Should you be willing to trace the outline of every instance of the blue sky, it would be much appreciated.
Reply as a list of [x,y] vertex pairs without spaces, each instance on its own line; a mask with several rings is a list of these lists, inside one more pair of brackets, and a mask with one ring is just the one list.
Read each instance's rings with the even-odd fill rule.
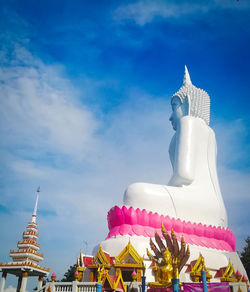
[[238,251],[244,244],[244,238],[250,235],[249,222],[250,157],[249,153],[250,103],[249,89],[250,47],[250,1],[216,0],[208,1],[204,4],[200,1],[10,1],[1,1],[0,22],[0,133],[0,210],[1,242],[0,261],[7,262],[9,249],[14,249],[31,215],[37,186],[41,186],[38,216],[41,250],[45,255],[44,265],[56,272],[60,278],[70,265],[74,263],[80,249],[85,249],[83,241],[88,241],[88,252],[107,235],[106,213],[115,204],[121,205],[124,189],[132,182],[141,181],[166,184],[171,174],[168,147],[173,131],[168,120],[170,115],[170,96],[181,87],[185,63],[187,65],[194,85],[206,90],[211,98],[211,126],[217,135],[218,151],[218,169],[222,191],[229,218],[229,226],[236,234]]

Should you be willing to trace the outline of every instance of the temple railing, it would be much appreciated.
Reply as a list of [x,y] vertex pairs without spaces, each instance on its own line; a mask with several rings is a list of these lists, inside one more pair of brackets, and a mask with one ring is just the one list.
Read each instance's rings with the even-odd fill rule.
[[[38,288],[37,292],[96,292],[96,282],[78,282],[74,281],[72,282],[48,282],[43,286],[39,289]],[[129,292],[130,291],[132,287],[138,291],[138,292],[142,292],[141,282],[124,282],[124,283],[127,287],[127,291]]]
[[[78,282],[75,281],[71,282],[47,282],[44,286],[37,290],[37,292],[96,292],[96,282]],[[246,283],[242,282],[239,283],[231,282],[229,284],[231,291],[235,292],[239,291],[239,287],[242,291],[246,292],[247,288]],[[127,287],[127,292],[130,292],[132,288],[136,290],[138,292],[142,292],[142,287],[141,282],[124,282],[124,283]],[[147,285],[146,287],[146,292],[147,290]]]

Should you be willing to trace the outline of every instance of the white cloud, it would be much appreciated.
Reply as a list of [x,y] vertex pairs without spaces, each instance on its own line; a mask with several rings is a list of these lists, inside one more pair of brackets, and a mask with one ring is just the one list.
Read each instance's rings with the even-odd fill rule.
[[34,57],[23,47],[16,46],[15,51],[14,58],[9,65],[1,67],[0,72],[1,87],[0,88],[0,101],[1,131],[5,138],[0,144],[5,145],[11,142],[14,146],[28,147],[30,151],[37,149],[46,149],[48,151],[56,153],[60,152],[69,155],[73,158],[82,159],[86,154],[93,140],[93,135],[97,125],[96,121],[92,113],[84,106],[80,103],[78,94],[67,80],[62,75],[60,68],[43,64],[40,60]]
[[[236,119],[238,120],[226,121],[220,121],[215,124],[215,131],[218,132],[217,139],[218,143],[223,150],[225,150],[218,153],[219,162],[223,165],[229,167],[238,167],[246,165],[249,160],[248,151],[249,147],[249,143],[247,138],[248,132],[247,126],[245,124],[243,119]],[[241,147],[244,143],[245,147]],[[220,134],[223,133],[223,135]]]
[[249,1],[238,1],[244,3],[239,3],[236,1],[219,1],[212,1],[201,4],[193,3],[189,1],[180,3],[174,3],[171,1],[155,0],[157,1],[136,1],[132,3],[126,5],[122,5],[115,10],[114,15],[114,20],[118,22],[129,21],[134,21],[137,25],[143,26],[148,23],[152,22],[155,18],[159,17],[165,19],[178,18],[186,15],[190,15],[198,13],[205,13],[213,9],[222,9],[226,8],[239,9],[250,9]]
[[221,189],[228,215],[229,226],[233,231],[236,237],[236,242],[237,250],[241,250],[244,244],[244,240],[249,234],[248,222],[250,222],[250,216],[246,206],[250,206],[250,198],[249,194],[250,184],[249,161],[249,155],[248,151],[249,147],[246,137],[249,131],[243,119],[236,119],[238,120],[227,121],[221,120],[214,125],[216,134],[218,147],[218,172]]
[[187,3],[181,4],[175,4],[165,1],[139,1],[134,3],[118,7],[114,14],[114,19],[119,22],[120,21],[129,20],[133,21],[137,24],[142,26],[146,24],[151,22],[155,17],[168,18],[177,18],[186,14],[208,11],[207,10],[206,6],[202,5],[192,4]]

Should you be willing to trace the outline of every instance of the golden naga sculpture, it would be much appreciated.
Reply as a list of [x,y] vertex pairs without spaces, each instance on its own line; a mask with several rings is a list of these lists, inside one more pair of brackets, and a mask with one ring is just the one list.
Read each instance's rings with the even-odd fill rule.
[[152,255],[147,249],[147,254],[149,258],[153,261],[154,265],[153,270],[155,277],[155,283],[149,283],[150,288],[159,287],[169,287],[172,285],[171,280],[179,278],[179,274],[182,269],[188,260],[190,256],[189,246],[186,246],[183,235],[181,241],[181,246],[179,246],[174,230],[172,228],[171,237],[168,232],[162,223],[162,234],[166,242],[166,247],[158,234],[159,233],[155,233],[155,240],[158,246],[158,248],[150,238],[150,246],[153,251],[155,255]]

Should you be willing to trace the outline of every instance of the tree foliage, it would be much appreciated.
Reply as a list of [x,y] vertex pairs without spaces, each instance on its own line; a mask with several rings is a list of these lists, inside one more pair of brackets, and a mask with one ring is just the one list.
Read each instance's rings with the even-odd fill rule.
[[75,278],[74,274],[76,270],[76,264],[74,265],[69,267],[69,268],[66,273],[65,273],[63,278],[62,281],[63,282],[70,282],[74,281],[74,276]]
[[246,246],[243,249],[243,250],[240,255],[241,260],[245,268],[249,279],[250,279],[250,237],[248,236],[245,241],[246,242]]

